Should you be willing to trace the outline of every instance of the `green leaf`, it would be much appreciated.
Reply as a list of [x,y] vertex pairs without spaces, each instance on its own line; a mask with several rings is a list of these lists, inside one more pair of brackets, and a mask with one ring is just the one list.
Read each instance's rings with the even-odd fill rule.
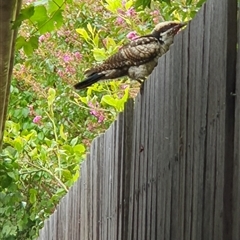
[[2,175],[1,178],[1,188],[6,188],[10,186],[12,184],[13,180],[11,177],[5,175],[4,178]]
[[99,36],[97,33],[93,39],[93,42],[95,47],[98,47],[99,43]]
[[22,36],[19,36],[16,40],[16,45],[15,46],[16,50],[18,50],[22,48],[26,43],[26,39]]
[[82,102],[86,104],[88,103],[88,97],[81,97],[82,96],[79,97],[81,101]]
[[17,180],[17,178],[14,172],[7,172],[7,175],[13,179],[13,180]]
[[33,148],[29,153],[29,157],[30,155],[32,159],[36,159],[38,156],[38,152],[37,148]]
[[131,7],[132,7],[133,3],[133,1],[132,0],[128,0],[127,2],[126,0],[125,7],[127,10]]
[[30,204],[31,202],[32,204],[36,202],[37,191],[35,189],[31,188],[29,191],[30,196],[29,197]]
[[101,100],[101,102],[103,102],[107,104],[116,108],[117,104],[117,102],[118,100],[114,98],[110,95],[104,95]]
[[[10,236],[8,237],[12,236],[16,236],[17,228],[17,226],[15,226],[11,223],[9,221],[5,221],[2,228],[2,234],[6,235],[4,236]],[[10,239],[14,239],[12,238],[7,238]]]
[[87,32],[84,28],[79,28],[75,30],[77,31],[76,32],[80,34],[84,39],[86,41],[88,41],[89,37],[90,38]]
[[135,4],[135,8],[139,8],[140,7],[144,9],[147,7],[151,8],[150,7],[151,3],[151,0],[136,0]]
[[42,147],[41,148],[40,153],[40,157],[41,161],[45,162],[47,159],[47,148],[44,147],[46,146]]
[[86,149],[85,148],[83,144],[78,144],[73,147],[74,151],[75,152],[84,153]]
[[34,212],[32,212],[29,217],[31,221],[34,221],[36,218],[36,213]]
[[22,116],[24,116],[26,118],[27,117],[29,113],[29,109],[28,108],[24,108],[23,110],[22,108]]
[[108,95],[104,95],[101,100],[102,103],[105,103],[109,105],[114,107],[117,111],[122,111],[124,109],[124,105],[128,98],[129,92],[129,88],[126,88],[125,91],[124,96],[120,99],[112,97],[114,96]]
[[24,144],[23,139],[22,141],[21,137],[16,137],[14,140],[13,145],[19,153],[20,152],[23,150]]
[[38,38],[36,36],[32,36],[23,46],[24,51],[27,56],[28,56],[32,55],[34,50],[38,48]]
[[39,132],[37,135],[37,136],[39,140],[43,140],[45,136],[43,132]]
[[66,180],[68,180],[72,178],[72,176],[71,172],[67,169],[63,169],[62,172],[63,175]]
[[56,92],[55,89],[51,88],[49,88],[48,93],[48,99],[47,97],[48,101],[48,105],[51,106],[52,105],[54,101],[56,96]]
[[42,35],[43,34],[47,32],[50,32],[61,27],[63,23],[62,9],[61,11],[60,9],[53,13],[52,16],[45,21],[38,21],[38,25],[39,31]]
[[34,36],[33,36],[29,39],[28,43],[31,44],[31,45],[33,49],[34,50],[38,48],[38,37]]
[[44,33],[53,31],[55,28],[54,23],[51,18],[50,19],[46,21],[42,21],[38,22],[38,29],[40,34],[44,34]]
[[71,146],[75,146],[78,141],[78,137],[76,137],[72,139],[70,143]]
[[62,124],[61,123],[60,130],[60,135],[66,142],[67,140],[67,136],[64,132],[64,128]]
[[46,6],[41,5],[40,6],[36,6],[35,8],[35,12],[34,13],[30,19],[31,21],[36,22],[43,22],[47,21],[49,17],[47,15],[47,11],[45,7]]
[[52,17],[52,22],[53,20],[56,29],[58,29],[62,26],[64,21],[63,22],[62,10],[58,10]]
[[117,105],[116,108],[118,111],[122,111],[124,108],[124,106],[128,98],[129,88],[126,88],[125,91],[124,96],[120,99],[117,101]]
[[161,2],[165,2],[169,5],[171,5],[171,1],[169,0],[162,0],[159,2],[163,1]]
[[12,28],[14,29],[20,26],[22,22],[23,21],[27,19],[30,19],[31,17],[34,13],[34,6],[30,6],[26,8],[25,8],[20,11],[20,13],[17,18],[14,22]]
[[48,5],[48,11],[50,14],[64,8],[65,4],[63,3],[66,1],[62,0],[49,0]]
[[33,129],[29,134],[25,134],[23,137],[25,140],[30,141],[28,140],[32,139],[32,137],[36,137],[36,133]]
[[199,9],[202,5],[202,4],[206,2],[206,0],[199,0],[196,5]]
[[27,56],[28,56],[32,55],[33,51],[33,49],[31,45],[29,44],[27,44],[23,46],[24,51]]
[[112,48],[114,48],[112,49],[116,48],[117,45],[113,38],[107,37],[105,43],[106,43],[106,47],[107,49]]
[[94,30],[89,22],[87,25],[87,29],[88,29],[92,36],[93,37],[94,37],[94,33],[95,29]]
[[94,58],[96,61],[102,61],[106,59],[107,57],[106,52],[104,48],[95,48],[92,50]]
[[121,8],[122,4],[120,0],[106,0],[107,5],[106,3],[105,8],[109,10],[111,12],[116,13],[119,8]]

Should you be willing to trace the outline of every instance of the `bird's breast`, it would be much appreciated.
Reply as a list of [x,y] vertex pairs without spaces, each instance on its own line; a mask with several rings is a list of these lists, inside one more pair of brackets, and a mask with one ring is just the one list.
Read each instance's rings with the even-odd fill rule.
[[137,66],[133,66],[128,69],[128,75],[131,79],[136,80],[144,79],[149,75],[150,75],[153,70],[157,64],[158,58],[155,58],[155,59],[145,64],[144,64]]

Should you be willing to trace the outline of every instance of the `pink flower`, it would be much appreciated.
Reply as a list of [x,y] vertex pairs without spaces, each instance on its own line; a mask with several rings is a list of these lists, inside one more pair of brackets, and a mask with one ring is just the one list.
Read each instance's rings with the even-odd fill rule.
[[64,72],[62,70],[59,69],[58,68],[57,73],[62,79],[64,76]]
[[134,8],[132,7],[130,8],[126,11],[126,16],[130,17],[136,15],[136,12]]
[[50,33],[46,33],[46,34],[40,36],[38,40],[39,42],[43,42],[50,38],[51,36],[51,34]]
[[38,124],[40,124],[42,117],[37,115],[37,116],[34,117],[33,122],[33,123]]
[[45,38],[46,39],[44,35],[41,35],[38,40],[40,42],[44,42]]
[[102,114],[101,113],[98,117],[98,123],[102,123],[105,119],[104,115]]
[[60,37],[64,36],[64,32],[63,34],[62,30],[58,30],[60,31],[57,31],[57,36]]
[[77,60],[82,60],[82,54],[79,52],[75,52],[74,55]]
[[131,40],[137,39],[138,37],[136,32],[135,31],[131,31],[133,32],[130,32],[127,34],[127,38]]
[[157,10],[155,10],[150,13],[152,16],[159,16],[159,11]]
[[91,115],[96,116],[97,116],[97,111],[93,109],[90,111],[90,113]]
[[97,102],[95,107],[94,104],[91,102],[89,102],[88,105],[89,106],[91,107],[90,114],[94,116],[98,119],[98,123],[100,123],[104,121],[105,119],[105,117],[102,111],[97,109],[98,106],[99,108],[99,104]]
[[119,8],[118,10],[117,8],[117,12],[122,15],[125,15],[125,11],[124,10]]
[[72,59],[69,55],[65,54],[63,57],[64,62],[70,62]]
[[120,17],[119,16],[116,20],[116,22],[118,25],[122,25],[124,23],[124,19]]
[[71,31],[70,30],[66,30],[64,33],[65,36],[67,36],[71,35]]
[[66,68],[66,72],[70,74],[71,75],[76,73],[76,72],[75,68],[71,66],[67,66]]

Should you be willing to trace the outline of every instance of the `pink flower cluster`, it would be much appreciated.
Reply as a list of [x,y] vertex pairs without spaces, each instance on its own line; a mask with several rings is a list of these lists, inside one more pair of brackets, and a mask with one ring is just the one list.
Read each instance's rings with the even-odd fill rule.
[[40,36],[38,40],[40,44],[41,43],[42,43],[48,40],[51,36],[51,34],[50,33],[46,33],[46,34]]
[[125,20],[121,17],[117,17],[116,21],[117,25],[121,25],[125,23]]
[[82,55],[81,53],[77,51],[73,53],[69,52],[64,52],[58,51],[56,55],[56,56],[59,60],[60,64],[60,68],[57,70],[57,74],[62,78],[68,78],[68,77],[73,75],[76,74],[76,66],[82,59]]
[[34,123],[38,125],[41,125],[42,123],[41,124],[42,116],[36,114],[34,110],[33,105],[29,105],[28,108],[29,106],[29,114],[30,116],[34,116],[33,120],[33,124]]
[[33,123],[38,124],[42,123],[41,122],[42,117],[38,115],[34,117],[33,122]]
[[137,39],[139,37],[135,31],[131,31],[133,32],[129,32],[127,35],[127,38],[131,40]]
[[98,109],[99,107],[99,103],[95,103],[95,104],[94,106],[93,102],[89,101],[91,102],[88,102],[88,106],[91,108],[90,113],[90,114],[94,116],[98,119],[98,123],[102,123],[105,119],[105,117],[103,113],[104,112]]
[[[132,18],[137,15],[136,10],[135,11],[134,7],[130,7],[129,9],[125,9],[126,1],[122,1],[122,8],[119,8],[118,11],[117,11],[119,15],[116,20],[116,24],[119,25],[124,26],[126,24],[125,19],[126,18]],[[134,31],[127,33],[127,37],[129,40],[133,40],[139,37],[135,31]]]
[[155,10],[150,13],[153,18],[153,20],[154,24],[158,24],[160,21],[160,12],[157,10]]
[[126,12],[126,16],[131,17],[135,16],[136,14],[136,12],[134,8],[133,7],[129,8]]
[[126,4],[124,0],[122,3],[122,8],[118,9],[118,11],[117,11],[119,15],[116,20],[116,24],[119,25],[123,26],[124,24],[125,26],[125,19],[124,19],[125,17],[130,18],[134,17],[135,15],[136,17],[136,10],[132,7],[128,8],[130,9],[125,10],[124,7],[125,9],[125,4]]

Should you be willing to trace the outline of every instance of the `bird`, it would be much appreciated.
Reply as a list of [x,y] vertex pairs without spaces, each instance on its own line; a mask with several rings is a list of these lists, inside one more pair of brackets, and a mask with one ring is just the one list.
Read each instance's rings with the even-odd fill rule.
[[168,21],[158,23],[150,34],[138,37],[132,40],[128,43],[122,46],[118,51],[118,52],[106,59],[103,63],[86,70],[85,73],[86,79],[74,85],[75,89],[84,89],[101,80],[114,79],[122,77],[127,76],[132,80],[136,80],[142,84],[144,81],[151,73],[156,66],[159,58],[168,51],[170,46],[173,42],[174,37],[186,23],[184,22]]

